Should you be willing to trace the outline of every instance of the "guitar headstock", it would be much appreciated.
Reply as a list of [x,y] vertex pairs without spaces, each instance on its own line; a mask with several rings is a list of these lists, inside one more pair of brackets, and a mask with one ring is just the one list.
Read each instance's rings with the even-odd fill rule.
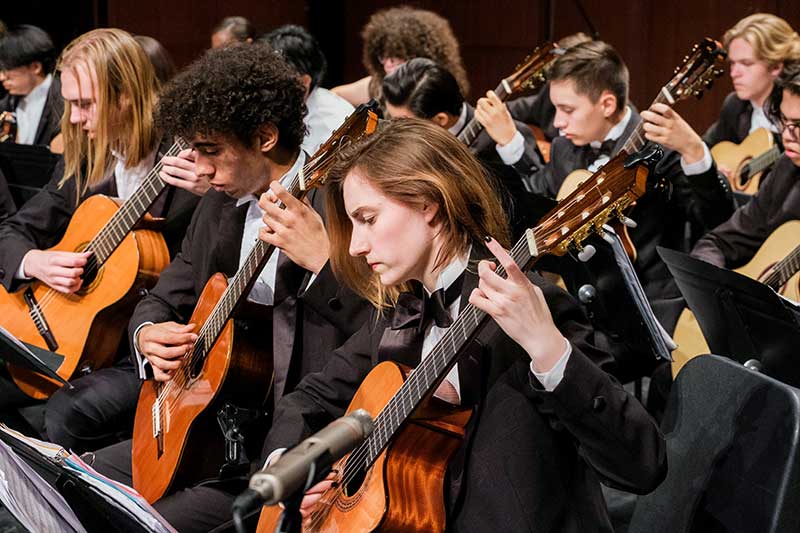
[[547,70],[550,66],[558,57],[557,51],[559,49],[555,43],[550,42],[538,47],[517,66],[512,74],[503,80],[502,85],[509,95],[515,92],[525,89],[534,89],[539,87],[545,83]]
[[623,211],[645,193],[649,171],[648,167],[661,158],[663,152],[660,147],[651,145],[641,152],[628,156],[622,153],[613,158],[579,186],[574,192],[565,198],[541,220],[539,224],[532,230],[538,255],[548,254],[562,255],[571,249],[582,250],[582,242],[594,232],[599,232],[604,224],[611,218],[624,218]]
[[727,55],[721,44],[717,41],[706,37],[702,42],[695,44],[689,54],[685,56],[682,65],[676,68],[674,77],[663,87],[662,92],[670,104],[693,96],[698,98],[702,97],[703,92],[711,87],[715,79],[724,73],[724,61]]
[[325,178],[336,157],[337,152],[346,146],[374,132],[378,123],[378,104],[374,99],[365,104],[361,104],[326,141],[309,160],[305,166],[303,179],[300,185],[303,190],[324,185]]

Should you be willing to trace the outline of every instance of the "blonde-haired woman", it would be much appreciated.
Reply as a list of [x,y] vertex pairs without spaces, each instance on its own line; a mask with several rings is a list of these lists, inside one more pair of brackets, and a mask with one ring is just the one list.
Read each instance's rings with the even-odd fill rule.
[[[375,305],[374,317],[332,356],[323,372],[307,375],[295,390],[280,401],[265,446],[274,461],[275,451],[291,446],[344,411],[364,377],[379,361],[394,360],[413,367],[429,356],[457,314],[471,304],[492,318],[435,392],[441,399],[477,409],[463,444],[449,464],[451,486],[444,489],[448,531],[489,531],[501,524],[508,531],[529,531],[545,524],[554,531],[579,530],[579,524],[604,524],[610,530],[597,475],[638,493],[653,490],[665,473],[664,439],[641,405],[605,373],[612,358],[592,345],[592,331],[573,299],[537,274],[524,275],[504,249],[507,228],[498,202],[473,155],[447,131],[427,121],[408,119],[391,122],[346,155],[329,177],[326,208],[333,268],[341,280]],[[323,492],[331,488],[332,478],[313,487],[305,497],[301,511],[308,520]],[[507,279],[496,274],[492,256],[508,271]]]
[[[800,61],[800,37],[786,21],[772,14],[758,13],[742,19],[725,33],[723,42],[727,50],[734,92],[728,95],[723,104],[718,121],[711,126],[704,136],[704,140],[711,147],[722,141],[741,143],[752,131],[763,127],[773,132],[779,142],[777,126],[767,116],[764,107],[775,86],[775,81],[782,71],[784,64]],[[732,169],[719,169],[725,173]]]
[[[166,187],[149,212],[164,219],[163,234],[172,256],[177,251],[199,197],[209,186],[194,171],[194,164],[189,151],[181,152],[178,157],[162,157],[172,144],[171,140],[160,141],[151,115],[157,99],[158,84],[151,64],[141,47],[130,34],[118,29],[97,29],[78,37],[66,47],[58,61],[62,84],[61,93],[65,103],[62,125],[65,157],[57,164],[50,182],[13,215],[0,224],[0,282],[8,292],[19,290],[34,278],[63,293],[73,293],[80,288],[89,253],[47,250],[60,241],[78,205],[92,194],[104,194],[127,200],[158,161],[163,160],[162,178],[175,187]],[[75,380],[75,389],[59,391],[50,398],[55,409],[47,423],[51,439],[77,451],[92,448],[96,438],[109,439],[126,424],[132,424],[133,410],[126,416],[132,402],[134,410],[139,381],[122,350],[117,365]],[[32,402],[7,378],[3,367],[0,371],[0,410]],[[99,398],[89,399],[87,395],[97,394]]]

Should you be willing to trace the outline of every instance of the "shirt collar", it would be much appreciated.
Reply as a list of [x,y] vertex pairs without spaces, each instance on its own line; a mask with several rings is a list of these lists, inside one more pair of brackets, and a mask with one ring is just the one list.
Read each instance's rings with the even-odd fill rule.
[[[305,151],[301,149],[293,165],[278,181],[286,188],[296,174],[297,175],[305,163],[306,157]],[[236,200],[236,207],[252,202],[257,202],[258,198],[253,194],[249,194]]]
[[447,290],[459,277],[468,266],[471,249],[468,249],[464,255],[455,257],[439,274],[436,285],[436,289],[442,289]]
[[27,95],[22,100],[25,106],[29,105],[33,102],[46,100],[50,88],[52,84],[53,79],[51,74],[48,74],[42,83],[38,85]]
[[466,124],[467,111],[467,107],[466,103],[462,103],[461,111],[458,119],[456,123],[452,127],[448,128],[449,132],[457,136]]
[[[611,128],[603,140],[617,140],[623,134],[629,123],[632,115],[631,108],[627,106],[623,119]],[[594,148],[599,148],[603,144],[599,141],[593,141],[589,144]]]

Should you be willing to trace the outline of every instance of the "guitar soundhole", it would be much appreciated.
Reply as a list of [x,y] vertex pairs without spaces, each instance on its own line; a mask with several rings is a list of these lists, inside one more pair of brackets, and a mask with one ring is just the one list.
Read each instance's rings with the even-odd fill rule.
[[[355,466],[351,464],[352,456],[348,458],[344,471],[346,476],[350,478],[345,484],[343,490],[344,494],[348,497],[352,497],[357,494],[366,479],[367,471],[359,466]],[[363,457],[361,459],[363,462]]]

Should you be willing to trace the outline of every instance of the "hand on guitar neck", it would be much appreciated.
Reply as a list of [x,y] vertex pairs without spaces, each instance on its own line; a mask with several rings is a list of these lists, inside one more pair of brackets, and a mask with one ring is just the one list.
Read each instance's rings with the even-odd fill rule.
[[643,128],[645,132],[645,139],[660,144],[665,147],[676,151],[681,154],[684,163],[688,165],[702,161],[706,152],[704,142],[688,123],[671,107],[662,103],[656,103],[648,110],[642,112],[641,116],[644,122]]
[[91,252],[83,252],[79,253],[62,251],[47,251],[34,249],[27,252],[22,261],[22,269],[25,277],[38,279],[53,289],[66,294],[73,293],[79,290],[83,281],[81,277],[83,273]]
[[181,365],[181,360],[192,348],[198,336],[194,333],[195,324],[182,325],[174,322],[166,322],[162,323],[146,325],[140,329],[135,339],[134,343],[140,354],[146,358],[152,367],[154,379],[160,382],[171,380],[175,372]]
[[486,245],[508,274],[505,279],[495,272],[497,265],[490,261],[481,261],[478,266],[479,284],[469,297],[470,303],[491,316],[502,330],[525,350],[529,355],[537,372],[549,372],[564,355],[566,340],[554,324],[551,314],[540,288],[534,285],[521,270],[516,261],[492,238]]
[[517,131],[516,126],[505,103],[501,101],[494,91],[488,91],[485,97],[479,99],[476,105],[475,113],[475,117],[478,121],[485,129],[489,136],[499,145],[504,146],[511,142]]
[[[297,199],[276,180],[270,184],[270,189],[261,196],[258,204],[265,213],[262,219],[266,227],[259,229],[259,239],[278,248],[296,264],[306,270],[318,274],[329,259],[329,241],[322,218],[307,202]],[[286,208],[277,206],[279,200]]]
[[161,161],[162,168],[158,175],[165,183],[188,191],[196,195],[201,196],[210,188],[210,183],[206,177],[197,174],[195,162],[195,154],[193,149],[188,148],[181,151],[175,156],[164,156]]

